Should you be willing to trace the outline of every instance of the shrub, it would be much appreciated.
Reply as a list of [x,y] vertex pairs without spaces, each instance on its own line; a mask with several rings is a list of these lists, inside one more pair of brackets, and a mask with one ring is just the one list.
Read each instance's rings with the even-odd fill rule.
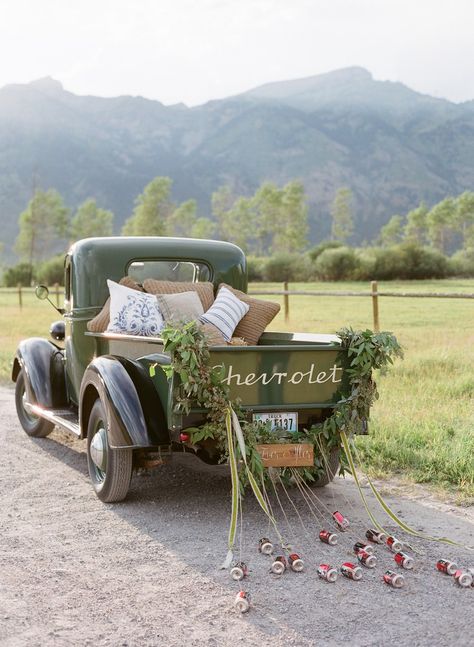
[[373,280],[375,275],[374,269],[375,271],[376,258],[372,248],[355,249],[357,264],[352,274],[352,280],[363,281]]
[[46,261],[40,265],[37,271],[37,279],[39,283],[43,283],[50,286],[56,283],[63,285],[64,279],[64,255],[60,254]]
[[267,260],[266,258],[257,257],[251,256],[247,256],[247,261],[248,281],[264,281],[264,271]]
[[352,278],[358,266],[358,261],[354,249],[347,247],[338,247],[336,248],[329,248],[323,251],[317,258],[314,265],[315,270],[319,278],[323,280],[332,281],[346,280]]
[[448,261],[448,266],[451,274],[458,276],[461,276],[469,278],[474,277],[474,248],[470,248],[466,250],[461,250],[454,254]]
[[23,286],[30,286],[35,279],[35,271],[33,266],[28,263],[20,263],[6,269],[3,274],[2,283],[7,287],[16,287],[19,283]]
[[307,256],[295,254],[279,254],[267,260],[264,267],[264,280],[271,282],[298,281],[306,281],[310,279],[312,270],[311,264]]
[[375,264],[373,270],[373,278],[377,280],[392,280],[396,279],[405,280],[444,278],[449,275],[449,268],[447,258],[434,249],[422,247],[414,243],[404,243],[388,248],[373,248],[373,253],[375,257]]
[[327,240],[321,242],[309,251],[309,255],[310,259],[314,262],[320,255],[323,252],[327,249],[333,249],[338,248],[344,245],[339,241],[331,240]]

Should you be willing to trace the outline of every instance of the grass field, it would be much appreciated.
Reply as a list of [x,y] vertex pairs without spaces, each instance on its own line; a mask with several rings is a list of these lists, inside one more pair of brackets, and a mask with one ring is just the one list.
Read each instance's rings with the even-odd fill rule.
[[[386,297],[379,300],[381,329],[393,331],[404,347],[405,360],[397,363],[386,376],[377,376],[380,398],[373,410],[369,437],[358,438],[358,445],[371,473],[377,476],[398,474],[418,482],[431,484],[453,493],[458,501],[474,503],[474,300],[462,300]],[[282,312],[271,325],[272,330],[334,332],[344,326],[372,328],[372,306],[370,297],[324,297],[290,296],[290,321],[285,324]],[[23,311],[19,310],[17,294],[0,292],[0,381],[8,382],[11,363],[17,343],[22,338],[32,336],[47,336],[50,323],[59,317],[47,303],[37,301],[32,294],[25,294]],[[474,280],[446,280],[415,282],[379,283],[379,290],[407,292],[474,292]],[[369,284],[353,283],[290,284],[290,290],[340,290],[369,291]],[[249,289],[281,289],[281,284],[253,284]],[[282,297],[265,297],[273,300],[282,302]]]

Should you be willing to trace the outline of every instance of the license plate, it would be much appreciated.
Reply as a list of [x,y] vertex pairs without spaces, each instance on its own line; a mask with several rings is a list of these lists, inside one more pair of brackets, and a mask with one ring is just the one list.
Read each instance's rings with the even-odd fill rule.
[[257,413],[253,414],[253,419],[255,422],[259,422],[266,425],[270,424],[270,430],[280,429],[292,433],[296,432],[298,429],[298,414],[295,412],[273,412],[271,413]]

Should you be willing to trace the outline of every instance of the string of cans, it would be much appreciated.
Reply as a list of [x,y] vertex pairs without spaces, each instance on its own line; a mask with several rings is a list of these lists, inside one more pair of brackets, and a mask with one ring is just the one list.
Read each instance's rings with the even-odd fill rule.
[[[398,566],[406,570],[412,570],[415,562],[411,556],[403,552],[404,544],[395,537],[374,529],[368,529],[365,534],[369,543],[358,541],[354,544],[353,549],[359,564],[348,561],[342,563],[339,570],[340,574],[349,579],[356,581],[361,580],[363,576],[363,570],[360,565],[370,569],[375,568],[377,561],[372,544],[386,545],[394,555],[394,560]],[[266,536],[259,540],[258,549],[261,554],[272,557],[270,572],[277,575],[282,575],[287,569],[298,573],[304,571],[304,561],[298,554],[292,552],[286,557],[283,553],[274,555],[275,547],[271,540]],[[436,565],[437,570],[453,577],[456,583],[461,587],[465,588],[474,587],[474,568],[460,569],[456,563],[445,559],[439,559]],[[382,576],[382,582],[396,589],[402,588],[405,584],[405,577],[401,574],[388,568]],[[320,563],[317,569],[318,577],[333,584],[338,578],[338,569],[327,563]],[[251,597],[248,591],[240,590],[235,599],[235,608],[243,614],[250,609]],[[248,566],[240,560],[232,566],[230,573],[233,580],[240,581],[246,578],[248,574]],[[338,537],[336,533],[324,529],[319,532],[320,541],[331,546],[336,546],[338,542]],[[349,520],[336,510],[332,516],[341,532],[346,532],[350,526]]]

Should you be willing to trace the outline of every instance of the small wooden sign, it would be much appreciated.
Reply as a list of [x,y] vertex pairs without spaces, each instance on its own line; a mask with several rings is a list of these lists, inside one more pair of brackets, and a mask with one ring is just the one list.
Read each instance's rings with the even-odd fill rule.
[[314,456],[313,445],[308,443],[299,443],[295,444],[263,444],[255,446],[262,459],[263,467],[300,467],[304,466],[308,467],[314,465]]

